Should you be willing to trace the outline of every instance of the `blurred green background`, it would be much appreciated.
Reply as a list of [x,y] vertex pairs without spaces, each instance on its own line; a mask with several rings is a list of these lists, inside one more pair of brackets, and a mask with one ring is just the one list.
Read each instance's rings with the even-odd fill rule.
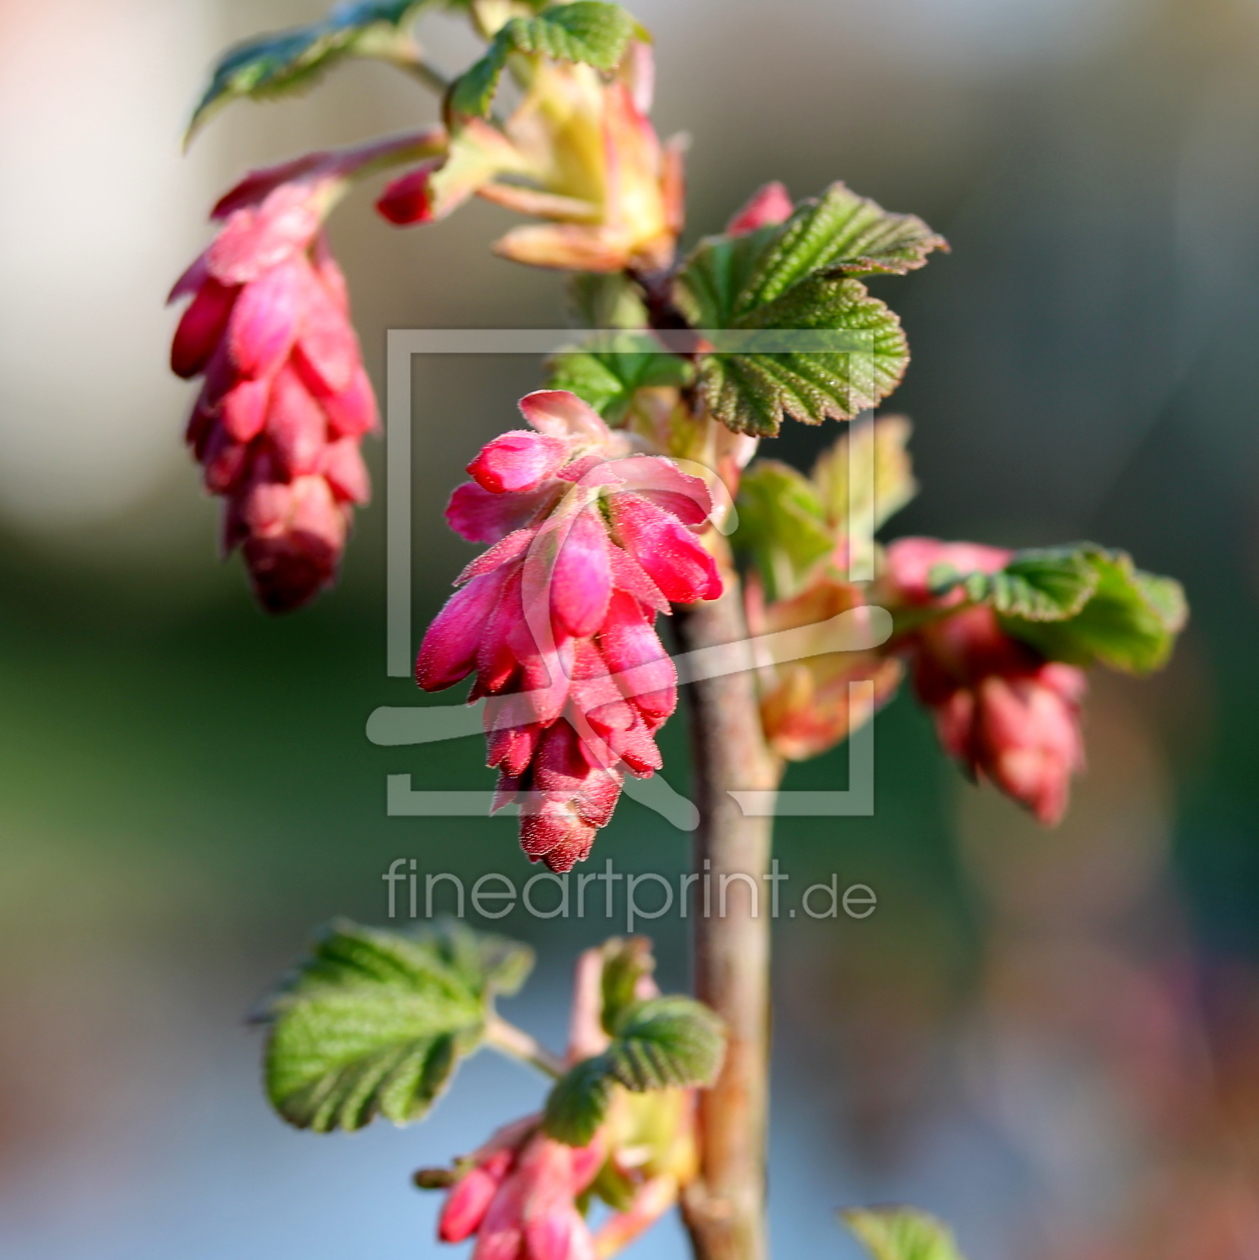
[[[659,129],[691,131],[689,237],[717,228],[760,182],[779,177],[800,197],[839,177],[892,209],[920,212],[954,247],[919,274],[877,286],[905,317],[915,360],[893,407],[912,416],[921,495],[891,529],[1025,545],[1094,536],[1186,581],[1195,618],[1171,669],[1150,683],[1098,678],[1089,710],[1090,769],[1062,828],[1041,835],[1005,802],[965,786],[937,754],[928,722],[904,697],[878,720],[876,817],[783,822],[777,851],[796,888],[832,874],[876,888],[881,905],[868,921],[779,924],[773,1208],[779,1255],[854,1256],[831,1211],[850,1202],[909,1199],[953,1219],[970,1260],[1240,1260],[1259,1255],[1259,559],[1254,487],[1259,483],[1259,7],[1251,0],[696,0],[635,6],[657,35]],[[537,1103],[541,1087],[513,1064],[475,1060],[426,1127],[323,1139],[286,1130],[264,1107],[247,1010],[331,914],[384,920],[383,870],[401,855],[432,871],[529,873],[508,821],[387,819],[385,775],[411,772],[416,787],[488,787],[479,740],[409,750],[373,748],[363,731],[373,707],[417,700],[409,682],[385,678],[383,511],[362,512],[339,589],[297,616],[268,621],[250,605],[238,563],[215,561],[215,515],[179,442],[189,389],[166,375],[166,288],[207,236],[202,220],[215,192],[246,166],[434,118],[434,102],[390,70],[351,65],[302,101],[231,108],[181,161],[178,130],[213,52],[233,38],[315,16],[307,0],[0,0],[0,1178],[0,1254],[22,1260],[436,1255],[433,1202],[408,1188],[409,1170],[474,1146],[494,1124]],[[388,327],[554,327],[564,319],[558,279],[491,259],[485,247],[510,216],[478,203],[441,226],[399,233],[374,218],[365,196],[340,211],[331,228],[377,383]],[[431,615],[470,549],[444,531],[440,511],[464,464],[540,377],[527,359],[417,365],[416,622]],[[514,1017],[558,1041],[572,954],[620,925],[516,917],[499,925],[538,944],[544,958]],[[598,847],[624,870],[682,870],[684,835],[627,800]],[[654,924],[666,983],[685,983],[683,924]],[[843,786],[843,751],[792,770],[788,786]],[[804,464],[834,433],[796,428],[766,450]],[[455,68],[472,55],[468,35],[432,20],[434,57]],[[663,1226],[631,1254],[672,1260],[684,1254],[678,1228]],[[685,746],[676,720],[665,739],[668,778],[685,787]]]

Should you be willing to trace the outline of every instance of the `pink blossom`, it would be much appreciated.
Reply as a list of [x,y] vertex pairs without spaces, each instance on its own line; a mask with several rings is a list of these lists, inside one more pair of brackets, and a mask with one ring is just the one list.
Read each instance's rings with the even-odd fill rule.
[[425,690],[439,690],[474,673],[473,699],[485,695],[489,764],[500,770],[499,801],[522,803],[521,844],[528,856],[564,872],[588,855],[597,830],[610,820],[626,773],[646,777],[662,766],[653,735],[676,706],[676,673],[654,630],[655,616],[675,603],[715,598],[722,590],[714,559],[696,538],[713,506],[705,482],[682,473],[670,459],[634,454],[629,436],[609,430],[597,413],[569,392],[541,391],[523,398],[520,409],[534,428],[495,438],[468,467],[475,480],[455,490],[446,514],[453,528],[470,540],[494,544],[463,571],[459,587],[428,630],[417,658],[416,679]]
[[225,549],[241,548],[258,600],[271,612],[287,611],[306,602],[335,579],[354,504],[368,501],[371,485],[358,448],[362,437],[378,425],[375,399],[363,368],[357,338],[349,322],[344,278],[324,243],[320,227],[336,181],[315,156],[281,169],[293,182],[269,178],[265,171],[251,176],[215,208],[224,223],[214,241],[175,286],[171,299],[192,295],[174,336],[170,363],[178,376],[205,378],[187,432],[210,492],[225,497]]
[[550,1139],[536,1127],[536,1117],[506,1127],[473,1157],[473,1166],[450,1190],[439,1221],[439,1238],[446,1242],[459,1242],[476,1235],[473,1260],[594,1260],[594,1240],[576,1201],[594,1178],[605,1157],[599,1137],[587,1147],[573,1148]]
[[[990,607],[976,605],[922,625],[910,639],[915,688],[921,701],[933,710],[940,742],[974,779],[986,779],[1030,810],[1042,824],[1058,823],[1067,806],[1071,775],[1084,767],[1084,753],[1079,721],[1086,680],[1079,668],[1047,661],[1027,645],[1004,632]],[[1010,553],[974,544],[944,544],[931,539],[911,538],[892,543],[887,554],[889,581],[894,592],[913,604],[955,605],[965,598],[959,590],[940,600],[930,594],[928,574],[937,565],[949,565],[960,573],[997,571],[1007,563]]]

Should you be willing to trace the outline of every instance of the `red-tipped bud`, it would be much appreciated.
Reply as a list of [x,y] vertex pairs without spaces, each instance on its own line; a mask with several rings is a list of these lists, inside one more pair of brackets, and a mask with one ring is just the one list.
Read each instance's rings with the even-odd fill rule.
[[636,494],[622,493],[609,496],[609,508],[617,540],[638,562],[670,601],[686,603],[717,598],[722,592],[722,582],[713,557],[675,517]]
[[204,371],[226,328],[239,292],[238,288],[225,286],[212,279],[207,279],[181,318],[172,344],[171,357],[172,372],[185,379],[190,379]]
[[432,202],[429,188],[430,178],[441,162],[429,162],[391,182],[376,203],[377,210],[388,221],[398,226],[406,226],[430,222],[433,218]]
[[513,430],[491,441],[466,468],[468,472],[485,490],[498,494],[509,491],[526,491],[535,488],[541,481],[553,477],[569,458],[569,445],[561,439],[525,430]]

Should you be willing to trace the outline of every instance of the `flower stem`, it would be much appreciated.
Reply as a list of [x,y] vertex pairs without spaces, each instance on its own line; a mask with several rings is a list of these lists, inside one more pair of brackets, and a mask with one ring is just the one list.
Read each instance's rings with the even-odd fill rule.
[[429,62],[424,56],[419,46],[409,39],[390,48],[386,59],[397,68],[413,77],[440,97],[444,97],[451,85],[452,80]]
[[561,1058],[554,1054],[528,1033],[505,1020],[496,1014],[491,1014],[486,1024],[484,1037],[486,1044],[506,1055],[531,1064],[553,1079],[557,1079],[566,1073],[567,1066]]
[[[756,903],[763,903],[769,890],[761,879],[768,871],[772,843],[772,818],[745,817],[731,792],[736,790],[775,790],[781,779],[781,764],[764,743],[754,683],[751,673],[733,674],[692,684],[690,705],[695,800],[702,816],[696,834],[695,871],[710,882],[711,900],[693,920],[695,993],[725,1019],[729,1035],[727,1055],[720,1079],[700,1096],[701,1177],[688,1188],[682,1206],[697,1260],[766,1260],[765,1177],[767,1115],[768,1115],[770,918],[764,905],[755,903],[744,879],[722,877],[749,876],[757,888]],[[726,576],[726,593],[718,600],[677,610],[678,634],[687,650],[726,644],[748,637],[738,579]]]

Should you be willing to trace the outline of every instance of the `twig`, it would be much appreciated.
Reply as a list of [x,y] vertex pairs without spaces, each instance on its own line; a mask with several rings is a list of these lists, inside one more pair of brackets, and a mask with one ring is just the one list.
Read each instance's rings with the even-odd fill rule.
[[491,1014],[485,1029],[485,1042],[493,1048],[509,1056],[529,1063],[553,1079],[557,1079],[566,1072],[567,1066],[564,1061],[549,1050],[528,1033],[503,1019],[496,1014]]

